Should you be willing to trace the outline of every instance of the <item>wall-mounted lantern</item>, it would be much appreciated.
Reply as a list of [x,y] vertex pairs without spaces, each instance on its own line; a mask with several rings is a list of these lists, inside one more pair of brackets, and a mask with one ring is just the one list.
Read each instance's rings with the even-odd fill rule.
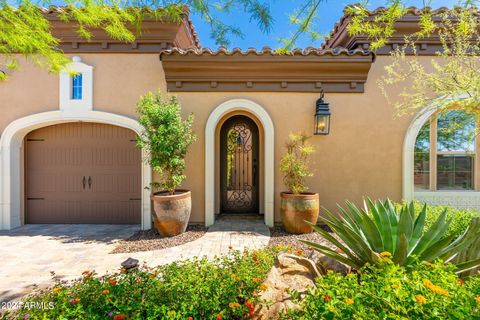
[[316,101],[316,108],[314,128],[314,135],[328,135],[330,128],[330,118],[331,114],[329,108],[329,103],[327,103],[323,100],[324,96],[323,88],[320,94],[320,98]]

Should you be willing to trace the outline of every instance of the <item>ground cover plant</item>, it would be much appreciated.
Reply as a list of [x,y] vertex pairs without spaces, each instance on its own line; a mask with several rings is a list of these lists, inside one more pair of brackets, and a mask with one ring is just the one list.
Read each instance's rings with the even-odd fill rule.
[[53,302],[53,309],[20,309],[17,313],[4,315],[4,319],[160,319],[243,319],[252,314],[256,300],[255,295],[260,289],[261,283],[274,262],[278,249],[270,248],[265,250],[234,252],[227,256],[210,261],[203,259],[178,262],[154,268],[143,267],[138,270],[128,271],[123,269],[119,273],[98,277],[91,271],[85,271],[80,280],[69,283],[58,283],[53,287],[24,299],[24,301],[46,303]]
[[335,273],[330,273],[317,279],[317,286],[309,292],[301,303],[301,308],[296,311],[290,311],[284,319],[435,319],[480,319],[480,277],[471,277],[464,280],[459,278],[455,272],[455,266],[441,262],[431,263],[417,263],[409,270],[392,262],[390,253],[384,253],[382,262],[376,266],[368,265],[360,269],[358,274],[351,273],[346,276]]

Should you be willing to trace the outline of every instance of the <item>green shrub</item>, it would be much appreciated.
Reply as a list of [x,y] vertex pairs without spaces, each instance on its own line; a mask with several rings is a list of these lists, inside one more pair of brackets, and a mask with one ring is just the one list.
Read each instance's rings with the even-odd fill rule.
[[[425,224],[426,228],[431,227],[438,218],[442,212],[446,210],[447,214],[447,219],[451,219],[450,225],[445,235],[446,236],[453,235],[457,237],[461,235],[467,228],[474,217],[479,217],[480,215],[479,211],[461,209],[451,208],[453,207],[435,205],[435,206],[427,205],[427,214]],[[416,201],[414,205],[416,210],[420,210],[424,205]]]
[[317,287],[312,289],[301,303],[302,308],[298,311],[292,311],[284,318],[289,319],[480,319],[480,277],[472,277],[464,281],[458,278],[454,271],[455,267],[441,262],[417,264],[409,272],[403,267],[394,264],[390,261],[384,261],[381,268],[364,267],[359,274],[349,274],[345,276],[335,273],[329,273],[322,277],[317,278]]
[[280,171],[284,174],[283,181],[285,185],[291,193],[297,194],[305,192],[308,189],[305,183],[305,178],[313,176],[313,174],[310,170],[309,165],[309,158],[314,151],[313,146],[308,142],[309,137],[303,133],[290,133],[288,142],[286,144],[286,152],[280,160]]
[[146,151],[147,157],[146,159],[152,168],[160,177],[161,181],[152,183],[153,189],[167,190],[170,194],[174,194],[175,190],[186,178],[184,174],[185,168],[185,157],[189,147],[196,139],[196,137],[191,128],[193,121],[193,115],[190,115],[186,120],[182,120],[181,107],[176,97],[171,95],[162,94],[161,92],[155,93],[150,92],[140,98],[136,109],[139,116],[139,122],[143,128],[143,132],[137,139],[137,146]]
[[270,248],[266,250],[235,252],[228,256],[209,261],[205,259],[179,262],[153,268],[143,267],[139,270],[118,273],[97,278],[91,271],[84,272],[82,279],[69,284],[57,283],[54,287],[23,299],[29,302],[54,302],[53,310],[43,309],[20,310],[18,314],[10,315],[11,319],[23,318],[28,314],[28,319],[106,319],[110,318],[119,319],[157,319],[244,319],[252,312],[255,301],[255,293],[274,262],[278,250]]
[[[360,269],[366,263],[375,264],[382,261],[382,253],[391,254],[393,261],[397,264],[407,266],[413,264],[418,260],[432,262],[438,259],[449,261],[477,240],[480,229],[480,224],[472,224],[468,231],[458,237],[454,234],[445,236],[451,222],[450,220],[446,220],[447,212],[443,211],[430,227],[425,227],[427,205],[423,206],[421,210],[417,210],[413,202],[407,203],[400,207],[396,206],[390,200],[374,202],[367,198],[364,209],[360,209],[351,202],[347,202],[347,209],[340,208],[338,217],[326,211],[328,218],[321,217],[324,223],[340,238],[342,243],[323,229],[312,225],[314,229],[333,245],[339,248],[345,255],[339,253],[330,247],[308,241],[300,240],[323,254],[346,264],[356,269]],[[457,271],[460,272],[474,268],[480,264],[480,259],[475,258],[469,261],[456,261]]]

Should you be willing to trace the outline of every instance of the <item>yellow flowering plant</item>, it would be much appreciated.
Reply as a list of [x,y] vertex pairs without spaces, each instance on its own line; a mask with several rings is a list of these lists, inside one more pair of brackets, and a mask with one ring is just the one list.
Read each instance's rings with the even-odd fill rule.
[[380,262],[381,268],[371,265],[361,268],[358,274],[351,274],[346,276],[336,273],[329,273],[316,279],[316,287],[309,291],[303,299],[297,299],[301,307],[297,310],[291,310],[284,315],[283,319],[293,320],[298,319],[414,319],[480,319],[480,277],[471,277],[464,280],[460,279],[455,272],[455,266],[438,261],[432,264],[414,263],[409,270],[392,262]]

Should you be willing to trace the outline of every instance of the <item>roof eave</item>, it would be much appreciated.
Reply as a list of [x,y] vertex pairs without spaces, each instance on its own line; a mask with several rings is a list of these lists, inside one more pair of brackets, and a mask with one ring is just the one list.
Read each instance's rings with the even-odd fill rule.
[[330,50],[297,50],[288,55],[276,54],[274,50],[258,51],[254,50],[242,51],[238,49],[230,51],[223,49],[212,51],[208,49],[198,50],[186,50],[173,49],[163,51],[160,55],[169,92],[224,92],[228,91],[245,92],[318,92],[322,89],[326,92],[348,92],[353,93],[364,92],[364,87],[371,65],[375,58],[373,53],[358,50],[350,51],[342,49]]

